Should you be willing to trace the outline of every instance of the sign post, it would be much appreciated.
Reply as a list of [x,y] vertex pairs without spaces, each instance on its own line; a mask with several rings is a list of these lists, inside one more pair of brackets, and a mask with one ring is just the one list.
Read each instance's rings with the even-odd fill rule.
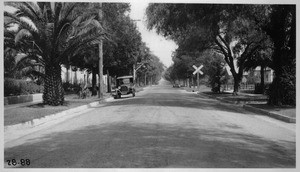
[[203,75],[203,71],[202,73],[201,69],[203,66],[204,65],[200,65],[200,67],[196,67],[195,65],[191,66],[196,70],[193,72],[193,75],[197,74],[197,86],[198,92],[200,88],[199,73],[202,75]]

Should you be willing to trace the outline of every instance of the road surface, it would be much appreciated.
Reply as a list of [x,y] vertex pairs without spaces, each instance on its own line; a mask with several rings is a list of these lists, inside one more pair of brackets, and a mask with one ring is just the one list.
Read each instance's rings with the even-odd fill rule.
[[5,167],[12,167],[7,165],[7,160],[30,159],[30,165],[16,165],[17,167],[36,168],[63,168],[67,167],[74,168],[107,168],[121,168],[125,167],[136,168],[179,168],[223,168],[227,167],[236,168],[246,167],[271,168],[295,168],[296,151],[295,140],[295,124],[289,124],[267,117],[254,114],[237,107],[200,96],[193,93],[188,93],[179,88],[173,88],[162,80],[159,85],[146,88],[144,91],[137,93],[136,97],[131,97],[114,100],[75,117],[12,141],[6,142],[4,152]]

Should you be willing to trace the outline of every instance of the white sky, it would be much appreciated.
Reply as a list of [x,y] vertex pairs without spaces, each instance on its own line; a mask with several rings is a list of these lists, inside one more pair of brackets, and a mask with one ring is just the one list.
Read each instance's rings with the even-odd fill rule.
[[146,27],[146,20],[145,11],[148,5],[148,1],[132,1],[130,2],[131,6],[131,10],[130,17],[134,20],[142,20],[140,21],[136,21],[137,26],[142,35],[142,39],[150,49],[151,52],[155,55],[160,58],[161,62],[167,66],[167,67],[171,65],[172,63],[172,59],[171,55],[173,51],[177,48],[177,46],[174,42],[170,40],[166,40],[163,36],[159,35],[153,30],[149,31]]

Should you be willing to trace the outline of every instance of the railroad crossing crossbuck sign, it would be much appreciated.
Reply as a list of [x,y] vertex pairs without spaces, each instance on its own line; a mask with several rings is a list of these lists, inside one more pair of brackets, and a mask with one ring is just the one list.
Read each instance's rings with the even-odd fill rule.
[[199,68],[198,68],[194,65],[192,66],[195,70],[193,73],[194,76],[196,73],[201,73],[199,74],[203,75],[203,71],[202,73],[201,68],[204,66],[202,65],[201,64]]
[[196,70],[193,72],[193,75],[197,74],[197,87],[199,91],[200,86],[199,77],[199,72],[202,76],[203,75],[203,71],[202,73],[201,69],[203,66],[204,65],[199,65],[201,66],[197,68],[194,64],[192,67]]

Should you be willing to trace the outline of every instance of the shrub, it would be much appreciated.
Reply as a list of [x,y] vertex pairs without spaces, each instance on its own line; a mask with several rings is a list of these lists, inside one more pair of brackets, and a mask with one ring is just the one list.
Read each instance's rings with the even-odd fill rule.
[[265,92],[263,93],[261,84],[260,83],[256,83],[255,85],[254,94],[266,94],[266,92],[270,87],[271,83],[266,83],[264,84],[264,88]]
[[36,84],[32,81],[18,80],[11,78],[5,78],[4,81],[4,96],[11,96],[22,95],[38,93],[42,93],[43,91],[43,87],[42,85],[38,85]]
[[63,82],[63,88],[66,93],[78,93],[79,92],[81,88],[80,84],[73,84],[65,82],[64,84]]
[[19,95],[21,92],[19,81],[18,83],[17,80],[11,79],[4,79],[4,96],[7,97],[5,96]]
[[278,106],[285,105],[290,105],[295,106],[296,104],[296,77],[292,75],[288,76],[284,75],[286,76],[280,77],[275,77],[274,81],[273,82],[270,86],[270,87],[267,91],[267,93],[269,97],[268,103],[272,105],[280,105]]
[[27,94],[42,93],[43,91],[43,86],[39,85],[38,85],[35,83],[30,81],[30,82],[20,80],[20,84],[21,92],[22,96],[23,94]]
[[64,82],[63,84],[63,88],[65,92],[67,92],[71,91],[71,84],[68,82]]

